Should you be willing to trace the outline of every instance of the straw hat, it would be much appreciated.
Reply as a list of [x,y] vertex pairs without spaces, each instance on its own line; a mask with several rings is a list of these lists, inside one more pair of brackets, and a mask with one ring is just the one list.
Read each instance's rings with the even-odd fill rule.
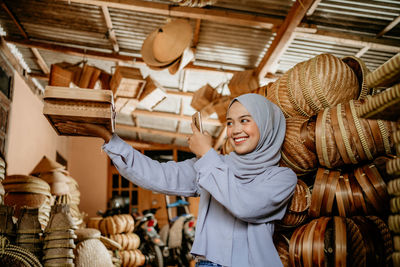
[[142,56],[145,63],[151,66],[165,66],[172,62],[182,55],[185,48],[189,46],[193,36],[193,32],[190,24],[187,20],[177,19],[166,24],[149,34],[143,43],[141,51]]
[[38,173],[48,172],[60,169],[65,169],[65,166],[62,165],[50,159],[45,156],[43,156],[43,157],[40,161],[31,172],[31,175],[40,174]]

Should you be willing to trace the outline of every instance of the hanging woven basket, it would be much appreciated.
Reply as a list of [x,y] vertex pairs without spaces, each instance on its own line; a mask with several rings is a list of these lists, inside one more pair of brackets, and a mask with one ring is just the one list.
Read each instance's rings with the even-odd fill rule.
[[281,77],[267,88],[267,98],[281,108],[286,117],[299,116],[310,117],[324,109],[349,100],[365,96],[366,92],[362,88],[358,81],[356,74],[345,62],[330,54],[321,54],[307,61],[299,63],[289,70]]

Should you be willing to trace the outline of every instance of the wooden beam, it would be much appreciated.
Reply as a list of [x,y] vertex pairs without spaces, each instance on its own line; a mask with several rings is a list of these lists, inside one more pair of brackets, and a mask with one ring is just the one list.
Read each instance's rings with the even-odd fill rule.
[[288,46],[288,42],[293,38],[292,36],[296,29],[296,28],[304,17],[309,7],[313,4],[314,0],[297,0],[292,6],[285,19],[283,23],[280,27],[274,39],[260,63],[256,70],[255,74],[260,78],[264,78],[267,73],[270,72],[270,68],[274,66],[278,60],[280,55],[285,51],[284,49]]
[[45,74],[36,72],[31,72],[27,74],[32,78],[35,78],[41,80],[47,80],[48,82],[49,78],[49,74]]
[[322,0],[315,0],[313,4],[311,5],[306,14],[306,16],[311,16],[314,12],[321,1]]
[[108,30],[108,37],[112,44],[114,52],[118,53],[119,51],[119,47],[116,36],[115,31],[113,28],[112,22],[108,7],[103,5],[104,6],[101,6],[104,17]]
[[201,25],[201,19],[197,19],[196,22],[193,38],[192,43],[192,48],[196,49],[197,47],[198,42],[199,40],[199,36]]
[[399,16],[396,18],[389,24],[379,33],[378,33],[376,37],[378,38],[381,37],[393,28],[398,24],[400,23],[400,16]]
[[192,135],[190,134],[186,134],[173,132],[160,130],[148,128],[144,128],[130,125],[120,124],[116,124],[116,129],[126,130],[135,132],[140,133],[144,133],[162,136],[174,138],[177,138],[186,139]]
[[50,73],[50,70],[45,61],[41,55],[37,48],[31,48],[31,50],[35,56],[36,58],[37,63],[40,67],[44,74],[46,74],[46,75]]
[[9,37],[3,38],[8,42],[14,44],[32,48],[36,48],[48,50],[55,52],[58,52],[71,55],[80,56],[84,56],[88,57],[102,60],[115,61],[120,61],[133,63],[135,59],[137,63],[140,59],[131,56],[127,56],[113,53],[102,52],[98,51],[85,49],[81,48],[71,47],[55,44],[36,41],[18,39]]
[[2,7],[11,18],[21,33],[24,37],[26,39],[28,39],[28,35],[27,34],[18,20],[11,10],[10,10],[6,4],[3,0],[1,0],[1,5]]
[[355,56],[356,57],[360,58],[360,57],[366,53],[370,48],[369,46],[366,46],[364,47],[357,52]]
[[[192,121],[192,117],[187,115],[182,115],[173,113],[152,111],[142,110],[137,109],[132,112],[132,115],[136,116],[136,115],[152,117],[169,119],[183,121],[191,122]],[[220,120],[207,118],[202,120],[203,124],[208,124],[216,126],[220,126],[221,125]]]
[[63,0],[68,2],[109,7],[119,9],[156,14],[173,17],[182,17],[186,18],[208,20],[228,24],[250,26],[272,29],[273,27],[281,24],[283,20],[250,14],[242,12],[228,11],[219,10],[213,7],[203,8],[197,8],[177,6],[159,3],[155,3],[150,1],[128,0]]
[[[77,48],[64,45],[54,44],[37,41],[33,41],[14,38],[8,36],[3,39],[9,43],[31,48],[36,48],[67,54],[83,57],[91,58],[110,61],[134,63],[139,65],[141,64],[145,64],[142,58],[138,57],[126,56],[114,53],[101,52],[93,50],[87,49]],[[191,61],[185,68],[186,69],[202,71],[209,71],[231,73],[234,71],[229,70],[225,70],[217,68],[198,66],[194,65]]]
[[338,44],[356,46],[360,47],[364,47],[368,46],[370,49],[379,50],[396,53],[400,52],[400,41],[395,41],[384,39],[380,39],[362,36],[358,36],[353,34],[349,34],[336,32],[332,32],[320,30],[319,29],[316,33],[312,33],[298,32],[295,33],[296,37],[306,38],[314,40],[323,41],[333,42]]

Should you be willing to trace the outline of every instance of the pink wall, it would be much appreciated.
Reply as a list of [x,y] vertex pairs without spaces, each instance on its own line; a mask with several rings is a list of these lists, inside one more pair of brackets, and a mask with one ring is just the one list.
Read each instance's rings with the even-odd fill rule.
[[14,72],[14,89],[12,102],[9,117],[7,150],[6,154],[7,168],[7,174],[29,174],[44,155],[55,160],[57,150],[66,160],[68,158],[67,143],[67,137],[58,136],[42,113],[43,108],[43,104],[39,97],[34,94],[22,79],[17,72]]
[[107,200],[107,173],[108,157],[106,153],[101,150],[101,145],[104,143],[102,139],[85,137],[70,137],[68,144],[69,157],[68,160],[68,170],[71,176],[77,180],[81,194],[81,199],[80,210],[84,211],[89,214],[89,218],[95,216],[98,209],[105,211]]
[[14,90],[9,119],[8,137],[6,161],[7,161],[7,174],[29,174],[44,155],[55,161],[57,151],[68,161],[68,170],[71,176],[76,179],[79,185],[81,194],[81,199],[80,210],[89,214],[89,216],[95,216],[97,209],[105,210],[107,199],[107,155],[101,151],[102,140],[95,138],[71,137],[58,136],[42,113],[43,107],[43,103],[38,96],[34,95],[30,89],[22,79],[17,72],[14,75]]

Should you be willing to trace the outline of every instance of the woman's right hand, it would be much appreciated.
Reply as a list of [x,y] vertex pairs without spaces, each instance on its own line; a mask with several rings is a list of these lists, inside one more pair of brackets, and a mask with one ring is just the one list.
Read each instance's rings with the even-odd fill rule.
[[105,127],[101,125],[86,123],[68,122],[62,123],[56,123],[56,127],[58,128],[65,129],[72,132],[72,131],[77,133],[77,134],[81,133],[84,135],[88,135],[102,138],[105,142],[108,142],[112,137],[112,133]]

